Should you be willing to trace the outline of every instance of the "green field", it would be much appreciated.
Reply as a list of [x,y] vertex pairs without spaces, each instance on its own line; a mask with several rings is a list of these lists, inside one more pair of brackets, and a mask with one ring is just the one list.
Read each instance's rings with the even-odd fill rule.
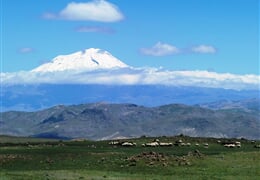
[[[154,138],[146,138],[146,137],[121,141],[130,141],[134,142],[138,145],[134,147],[127,147],[108,145],[109,141],[83,141],[79,142],[73,141],[63,141],[43,139],[19,138],[0,136],[0,180],[37,179],[41,180],[62,179],[141,179],[220,179],[260,179],[260,149],[253,147],[260,141],[254,142],[244,139],[240,140],[205,138],[193,138],[184,136],[166,137],[159,137],[160,142],[174,142],[180,139],[185,143],[190,142],[191,146],[150,147],[143,147],[142,144],[153,141]],[[217,140],[224,141],[241,141],[241,148],[226,148],[221,143],[217,143]],[[204,147],[203,143],[209,143],[208,149]],[[194,145],[198,142],[199,146]]]

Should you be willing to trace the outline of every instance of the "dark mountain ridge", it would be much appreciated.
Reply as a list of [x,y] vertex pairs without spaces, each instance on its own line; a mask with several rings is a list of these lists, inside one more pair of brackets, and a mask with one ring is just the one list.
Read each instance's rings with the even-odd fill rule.
[[150,136],[170,136],[179,134],[183,134],[191,136],[214,137],[229,137],[255,139],[260,139],[260,124],[259,113],[253,113],[247,110],[242,109],[234,111],[233,109],[223,110],[215,110],[204,108],[197,106],[192,106],[180,104],[172,104],[155,107],[149,107],[139,106],[135,104],[118,104],[96,103],[85,104],[65,106],[61,105],[35,112],[27,112],[11,111],[1,113],[0,125],[0,130],[1,134],[20,136],[53,137],[70,138],[84,138],[96,140],[99,139],[110,139],[126,137],[138,137],[143,135]]

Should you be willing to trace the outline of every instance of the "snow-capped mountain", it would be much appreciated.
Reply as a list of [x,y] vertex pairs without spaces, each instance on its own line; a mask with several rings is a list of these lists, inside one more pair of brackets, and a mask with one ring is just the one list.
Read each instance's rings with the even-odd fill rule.
[[260,76],[252,74],[240,75],[225,73],[221,73],[198,70],[185,71],[167,70],[162,68],[140,67],[131,67],[116,58],[106,51],[98,49],[91,48],[71,54],[58,56],[48,63],[42,65],[30,71],[21,71],[13,73],[0,73],[1,85],[40,84],[95,84],[118,85],[156,85],[179,86],[201,87],[208,88],[219,88],[239,90],[259,90]]
[[31,71],[34,72],[53,72],[58,71],[77,70],[81,71],[86,70],[104,69],[115,68],[124,68],[129,66],[119,60],[113,56],[108,52],[100,49],[91,48],[89,49],[88,49],[71,54],[67,55],[61,55],[54,58],[51,62],[43,64],[36,68]]

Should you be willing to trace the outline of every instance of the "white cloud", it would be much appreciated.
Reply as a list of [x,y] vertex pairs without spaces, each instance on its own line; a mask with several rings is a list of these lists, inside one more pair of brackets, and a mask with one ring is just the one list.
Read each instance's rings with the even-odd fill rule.
[[217,52],[217,49],[214,47],[210,45],[200,45],[189,48],[179,48],[175,46],[168,44],[159,42],[150,48],[142,48],[141,47],[140,52],[145,55],[156,56],[162,56],[178,54],[182,54],[186,53],[190,54],[194,53],[209,54],[213,54]]
[[195,46],[191,48],[191,51],[195,53],[202,53],[206,54],[207,53],[211,53],[212,54],[217,52],[216,48],[212,46],[208,45],[198,45],[200,46]]
[[189,86],[200,87],[219,88],[240,90],[249,89],[260,89],[260,75],[238,75],[227,73],[220,73],[204,71],[172,71],[154,68],[127,68],[108,70],[81,71],[75,72],[76,71],[47,72],[45,73],[29,71],[31,72],[24,71],[13,73],[1,73],[0,77],[1,79],[1,84],[5,85],[20,84],[48,83],[59,84],[115,84],[126,85],[145,84],[175,86]]
[[57,14],[51,13],[45,13],[42,18],[51,19],[60,19],[78,21],[89,21],[110,22],[114,22],[122,20],[124,17],[117,6],[105,0],[96,0],[88,2],[80,3],[73,2],[69,3],[66,7]]
[[107,27],[89,26],[83,26],[76,28],[76,31],[79,32],[87,32],[85,33],[93,32],[102,33],[111,34],[115,33],[115,30],[112,29]]
[[34,49],[29,47],[23,47],[25,48],[21,48],[17,51],[19,51],[19,53],[24,53],[22,54],[26,53],[30,53],[34,51]]
[[180,49],[179,49],[176,47],[169,44],[159,42],[157,43],[152,47],[150,48],[142,48],[141,47],[140,52],[145,55],[158,56],[164,56],[174,54],[180,53]]
[[58,17],[53,13],[46,12],[48,13],[44,13],[42,16],[42,18],[47,19],[55,19]]

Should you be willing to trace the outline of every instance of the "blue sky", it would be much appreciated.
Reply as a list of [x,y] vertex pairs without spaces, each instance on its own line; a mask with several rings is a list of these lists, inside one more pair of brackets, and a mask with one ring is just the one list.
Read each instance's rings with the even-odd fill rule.
[[[56,1],[46,0],[2,0],[1,15],[2,72],[14,72],[24,70],[30,70],[51,59],[61,54],[68,54],[91,47],[105,49],[127,64],[136,67],[163,67],[170,70],[208,70],[220,73],[247,74],[259,74],[259,0],[152,0],[111,0],[107,1],[101,0],[96,1],[76,0],[63,0]],[[101,6],[107,8],[104,16],[94,16],[90,13],[98,11]],[[97,7],[93,11],[80,13],[79,9],[86,5],[90,7]]]

